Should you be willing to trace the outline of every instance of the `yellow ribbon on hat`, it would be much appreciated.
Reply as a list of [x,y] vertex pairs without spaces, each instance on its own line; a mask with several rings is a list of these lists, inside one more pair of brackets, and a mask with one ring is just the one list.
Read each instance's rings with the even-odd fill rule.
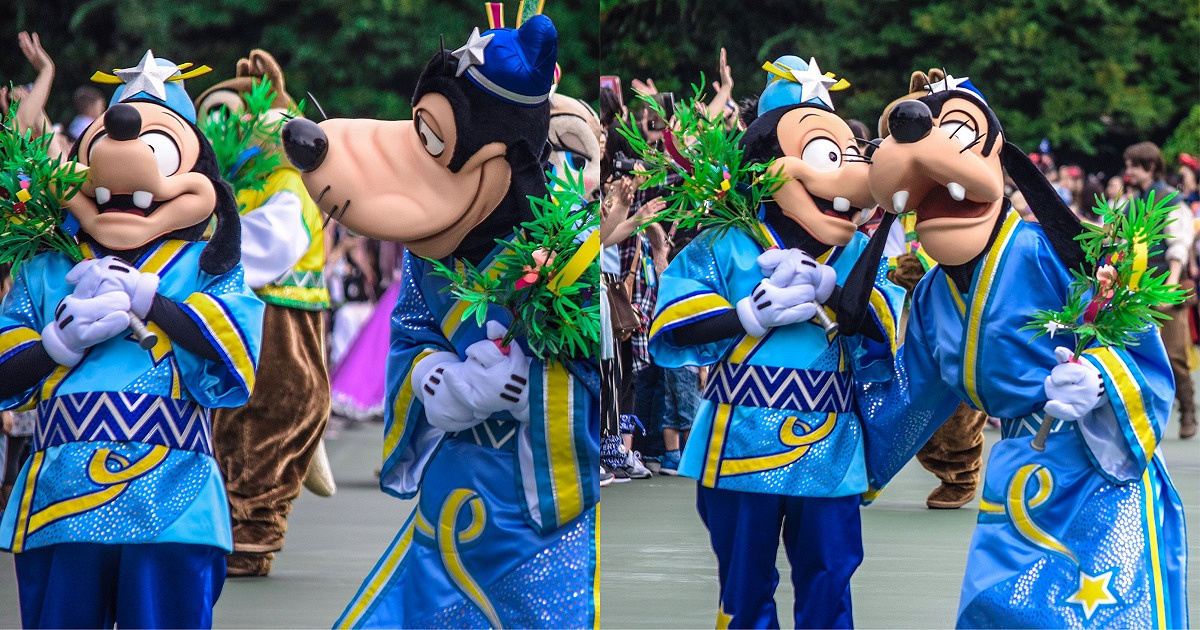
[[[782,79],[797,83],[799,83],[791,68],[768,61],[762,65],[762,69],[776,76],[772,81]],[[843,78],[837,81],[834,85],[829,87],[829,91],[840,91],[851,87],[851,84]],[[829,78],[836,78],[835,72],[827,72],[823,75]]]
[[[212,69],[206,65],[202,65],[187,72],[182,72],[166,79],[167,82],[177,82],[203,75],[209,73]],[[109,84],[118,85],[126,82],[118,76],[101,71],[97,71],[90,77],[90,81],[101,84]],[[195,64],[186,61],[185,63],[177,65],[178,70],[182,71],[187,69]],[[114,69],[114,73],[121,69]]]

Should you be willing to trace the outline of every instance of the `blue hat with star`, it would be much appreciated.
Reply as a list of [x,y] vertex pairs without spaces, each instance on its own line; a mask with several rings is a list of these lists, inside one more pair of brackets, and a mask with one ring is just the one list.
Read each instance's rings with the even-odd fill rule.
[[529,107],[539,106],[547,101],[552,89],[557,58],[557,33],[551,19],[539,14],[524,21],[519,28],[493,28],[481,34],[477,28],[473,30],[466,44],[451,53],[457,63],[456,76],[465,76],[480,89],[508,103]]
[[977,97],[985,106],[988,104],[986,99],[978,88],[974,86],[969,77],[956,78],[946,73],[945,78],[940,81],[925,86],[925,89],[931,94],[955,90],[967,91]]
[[112,74],[97,71],[91,78],[93,82],[119,85],[110,101],[109,106],[134,100],[156,102],[168,108],[194,124],[196,116],[194,104],[184,88],[183,80],[204,74],[212,70],[207,65],[188,70],[194,64],[188,63],[178,65],[166,59],[155,57],[149,49],[136,67],[115,69]]
[[807,62],[794,55],[783,55],[773,62],[765,62],[762,67],[767,73],[767,84],[758,101],[758,112],[760,116],[773,109],[802,104],[817,104],[830,110],[834,109],[830,92],[845,89],[851,85],[844,79],[835,79],[833,73],[822,73],[814,57]]

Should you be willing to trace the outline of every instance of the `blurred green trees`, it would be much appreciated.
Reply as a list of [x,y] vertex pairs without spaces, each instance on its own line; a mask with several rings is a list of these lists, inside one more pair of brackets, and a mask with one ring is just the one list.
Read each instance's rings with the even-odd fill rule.
[[854,86],[834,96],[839,115],[862,120],[873,130],[883,106],[906,91],[911,70],[943,67],[954,76],[970,76],[995,109],[1011,139],[1023,148],[1034,149],[1041,138],[1049,138],[1055,149],[1082,157],[1119,152],[1131,142],[1148,139],[1162,144],[1200,99],[1200,3],[1193,0],[875,0],[757,0],[743,3],[712,0],[601,0],[602,73],[621,75],[626,86],[632,78],[653,77],[660,89],[682,89],[702,73],[715,78],[719,47],[728,48],[738,99],[760,92],[766,77],[759,65],[785,53],[817,57],[821,68],[847,78]]
[[[473,27],[488,28],[482,0],[88,0],[81,2],[61,0],[0,0],[0,25],[0,80],[21,83],[33,80],[33,72],[17,48],[16,32],[35,29],[57,64],[57,77],[49,111],[53,120],[66,124],[73,115],[70,98],[73,89],[86,83],[93,71],[133,66],[147,48],[178,63],[187,61],[211,66],[215,71],[188,82],[191,95],[234,74],[236,60],[258,46],[275,55],[284,69],[288,91],[299,100],[311,91],[329,116],[395,118],[407,115],[415,82],[443,36],[448,49],[462,45]],[[544,13],[553,19],[560,34],[559,63],[563,70],[560,92],[593,100],[598,94],[598,29],[595,3],[587,0],[547,0]],[[514,25],[519,1],[506,1],[506,25]],[[309,116],[319,116],[311,106]],[[112,88],[102,87],[107,96]]]

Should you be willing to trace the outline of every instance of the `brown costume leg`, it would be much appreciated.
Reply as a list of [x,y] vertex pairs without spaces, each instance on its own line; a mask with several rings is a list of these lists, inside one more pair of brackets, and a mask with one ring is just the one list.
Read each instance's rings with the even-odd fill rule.
[[216,455],[226,481],[233,522],[234,554],[228,558],[228,575],[267,575],[273,553],[282,547],[292,501],[298,496],[307,468],[328,421],[330,405],[330,386],[325,362],[322,314],[268,304],[264,316],[262,348],[253,392],[247,404],[237,409],[217,409],[213,416],[213,430]]
[[1191,341],[1186,306],[1168,306],[1155,309],[1168,315],[1170,319],[1163,321],[1160,329],[1162,340],[1169,358],[1176,385],[1176,397],[1181,415],[1180,420],[1180,437],[1186,439],[1195,435],[1197,423],[1195,413],[1194,389],[1187,363],[1187,349]]
[[936,509],[951,509],[960,507],[973,499],[980,477],[984,439],[982,433],[986,420],[986,414],[972,409],[964,403],[960,403],[953,415],[937,430],[916,456],[921,465],[940,479],[942,484],[930,494],[927,500],[927,506]]

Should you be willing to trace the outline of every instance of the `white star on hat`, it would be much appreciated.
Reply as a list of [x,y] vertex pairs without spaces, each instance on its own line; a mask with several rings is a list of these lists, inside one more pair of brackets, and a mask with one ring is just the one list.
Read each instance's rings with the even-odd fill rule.
[[801,101],[807,102],[815,97],[832,110],[833,108],[829,87],[835,84],[836,80],[824,75],[819,68],[815,58],[810,58],[807,69],[803,71],[792,71],[793,76],[802,87]]
[[970,77],[956,78],[947,73],[944,79],[932,84],[928,84],[925,89],[931,93],[935,93],[945,91],[957,89],[967,89],[959,86],[968,81]]
[[141,92],[145,92],[162,101],[166,101],[165,81],[179,70],[178,66],[171,64],[160,64],[154,57],[152,51],[148,50],[137,66],[113,71],[115,75],[124,81],[126,86],[121,98],[123,102]]
[[486,47],[495,35],[491,33],[481,36],[477,27],[472,31],[466,44],[450,54],[458,61],[456,76],[461,76],[470,66],[481,65],[485,63],[484,52]]

